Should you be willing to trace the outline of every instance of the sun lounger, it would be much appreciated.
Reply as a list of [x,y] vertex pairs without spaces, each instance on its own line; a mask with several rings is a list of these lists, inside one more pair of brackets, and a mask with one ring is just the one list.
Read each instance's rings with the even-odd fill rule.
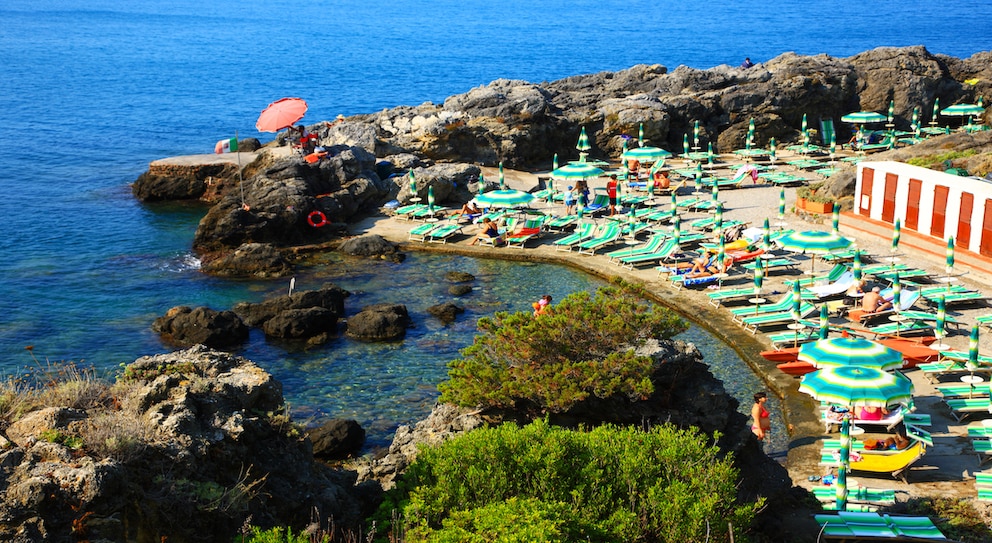
[[854,278],[853,272],[848,271],[843,274],[835,281],[823,284],[815,284],[806,288],[819,300],[823,300],[842,295],[852,288],[857,286],[857,282]]
[[879,263],[861,267],[863,276],[874,276],[878,274],[886,273],[894,271],[901,271],[911,269],[905,264]]
[[798,322],[806,327],[798,330],[783,331],[769,334],[766,336],[771,343],[777,346],[788,345],[793,346],[815,341],[819,339],[819,323],[806,320],[801,320]]
[[889,322],[864,329],[863,332],[870,335],[875,338],[883,336],[903,336],[924,335],[928,332],[932,333],[934,329],[933,325],[925,321],[915,320],[907,320],[899,322]]
[[976,317],[975,321],[978,325],[982,326],[986,326],[992,328],[992,313],[987,315],[983,315]]
[[760,305],[753,307],[740,307],[731,309],[730,311],[735,321],[740,322],[741,319],[747,316],[752,316],[756,313],[770,313],[784,311],[792,308],[792,295],[790,293],[783,296],[776,301],[768,304]]
[[938,378],[943,375],[960,371],[966,371],[963,362],[951,360],[946,360],[942,361],[918,364],[917,367],[931,383],[936,383]]
[[683,287],[698,287],[710,285],[714,283],[720,283],[726,278],[726,274],[715,274],[706,276],[689,278],[684,275],[675,275],[670,277],[671,280],[669,285],[677,289],[677,290]]
[[609,197],[604,194],[596,194],[593,200],[583,211],[583,212],[592,216],[609,209]]
[[578,220],[578,215],[567,215],[560,217],[552,217],[547,220],[544,225],[545,229],[552,232],[564,232],[565,229],[576,224]]
[[979,464],[980,466],[992,458],[992,441],[987,437],[980,437],[982,438],[972,440],[972,447],[978,458]]
[[[877,505],[893,505],[895,502],[895,490],[889,489],[874,489],[863,487],[850,488],[846,499],[850,502],[862,502]],[[820,502],[828,502],[836,499],[836,489],[832,487],[817,487],[812,490],[814,495]]]
[[750,298],[754,298],[758,296],[753,286],[732,289],[722,290],[706,293],[709,299],[709,303],[715,307],[718,307],[722,304],[732,301],[737,301]]
[[426,242],[430,232],[439,226],[437,223],[423,223],[411,229],[408,234],[408,240],[415,241]]
[[426,234],[426,241],[432,243],[446,243],[449,238],[461,232],[461,225],[454,223],[445,223],[433,229]]
[[596,234],[591,238],[579,242],[576,246],[579,254],[586,254],[593,255],[597,249],[600,249],[616,242],[621,235],[621,228],[615,221],[607,224]]
[[[890,430],[904,420],[907,414],[905,409],[901,406],[890,411],[886,416],[881,419],[874,420],[862,419],[850,419],[850,424],[860,427],[867,426],[883,426]],[[821,420],[824,424],[826,434],[838,430],[841,423],[842,414],[825,409],[821,411]],[[929,425],[928,420],[926,424],[916,423],[922,425]]]
[[[968,304],[985,303],[989,300],[987,296],[977,291],[966,291],[964,292],[953,292],[949,294],[944,293],[945,307],[954,304]],[[926,298],[927,303],[935,306],[938,302],[940,295],[935,295],[930,298]]]
[[895,271],[887,271],[875,273],[873,274],[876,279],[884,281],[893,282],[898,275],[900,281],[904,281],[915,278],[927,278],[931,276],[930,272],[916,268],[906,268]]
[[973,384],[961,383],[948,383],[935,385],[936,390],[941,395],[944,400],[953,399],[965,398],[988,397],[990,393],[990,383],[984,383]]
[[616,264],[620,264],[619,259],[623,257],[644,254],[654,253],[665,244],[667,237],[664,233],[656,233],[650,237],[643,245],[613,251],[606,254],[608,260]]
[[553,242],[557,250],[562,250],[571,251],[572,247],[592,236],[598,227],[593,223],[581,223],[573,233],[568,235]]
[[[857,309],[851,309],[846,316],[849,321],[861,324],[865,324],[889,317],[897,313],[896,309],[892,308],[882,311],[877,311],[868,313],[859,308]],[[916,290],[903,289],[900,297],[899,312],[907,311],[921,299],[920,291]],[[889,301],[893,301],[893,293],[891,289],[887,288],[880,292],[882,298]]]
[[978,495],[978,500],[983,501],[992,501],[992,473],[980,472],[975,474],[976,481],[975,482]]
[[950,413],[959,423],[969,416],[976,413],[982,413],[987,414],[992,412],[992,403],[988,397],[983,398],[967,398],[949,399],[945,401],[951,411]]
[[520,229],[506,236],[505,240],[507,247],[515,246],[521,248],[525,248],[526,242],[539,236],[542,232],[542,227],[545,221],[545,217],[541,216],[536,218],[527,219]]
[[[741,323],[744,328],[753,334],[760,328],[780,326],[794,322],[794,317],[791,311],[782,311],[782,312],[762,314],[746,317],[741,320]],[[799,314],[800,318],[806,317],[817,310],[813,304],[804,302],[800,307]]]
[[[830,262],[835,263],[852,261],[855,255],[856,249],[846,249],[848,250],[826,253],[819,255],[820,259],[826,262]],[[862,257],[863,261],[869,257],[862,251]]]
[[777,269],[795,269],[798,263],[794,260],[788,257],[774,257],[772,258],[760,258],[753,262],[744,265],[744,268],[752,272],[753,273],[754,269],[760,266],[768,273]]
[[850,462],[850,470],[874,473],[889,473],[892,477],[901,479],[904,483],[908,483],[907,477],[909,468],[925,454],[925,447],[923,443],[917,442],[907,448],[894,454],[877,454],[865,453],[860,455],[860,460]]
[[663,244],[654,251],[650,253],[646,253],[624,256],[618,259],[619,265],[631,269],[640,264],[656,262],[667,258],[679,248],[672,239],[666,239]]

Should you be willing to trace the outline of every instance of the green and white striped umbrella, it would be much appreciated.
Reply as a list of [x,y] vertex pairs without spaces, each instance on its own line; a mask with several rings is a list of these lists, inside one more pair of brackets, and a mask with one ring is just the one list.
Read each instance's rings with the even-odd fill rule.
[[433,211],[435,200],[433,185],[428,186],[428,195],[427,199],[428,205],[429,210]]
[[887,123],[893,123],[894,121],[895,109],[894,100],[890,100],[890,102],[887,113]]
[[[624,137],[622,139],[621,156],[620,154],[622,160],[629,149],[629,145],[628,138]],[[625,171],[627,169],[625,161],[622,161],[622,166]]]
[[945,256],[945,270],[947,275],[950,275],[952,273],[955,262],[955,256],[954,237],[950,236],[947,241]]
[[673,218],[673,224],[672,237],[675,245],[679,247],[681,235],[681,214],[676,213]]
[[577,142],[576,149],[580,151],[587,151],[591,149],[591,146],[584,125],[581,129],[580,135]]
[[[718,183],[714,182],[711,189],[711,199],[715,202],[719,201],[719,188]],[[701,172],[697,172],[697,183],[700,176],[701,176]]]
[[940,114],[947,116],[969,116],[980,115],[984,112],[983,108],[975,104],[956,104],[941,110]]
[[554,187],[553,178],[549,178],[547,182],[547,201],[549,205],[553,203],[555,192]]
[[499,189],[476,196],[476,201],[483,207],[515,207],[527,204],[534,200],[533,194],[518,190],[508,189]]
[[571,162],[563,166],[551,171],[551,177],[559,180],[578,179],[583,179],[601,176],[604,172],[602,169],[589,163],[581,162]]
[[969,339],[969,346],[968,361],[970,365],[977,366],[979,358],[979,327],[977,324],[972,326],[972,327]]
[[855,281],[860,284],[862,277],[862,259],[860,250],[856,250],[854,254],[853,260],[852,271]]
[[640,147],[643,147],[645,144],[643,123],[639,123],[638,138],[638,142]]
[[777,219],[781,221],[784,220],[785,216],[786,205],[785,190],[784,188],[781,188],[779,198],[779,207],[777,217]]
[[806,134],[808,130],[807,114],[805,113],[804,113],[802,118],[801,125],[801,132],[802,134]]
[[829,152],[832,159],[835,156],[836,152],[836,133],[832,132],[830,137]]
[[806,344],[801,347],[797,356],[797,360],[809,363],[820,369],[830,367],[857,366],[885,371],[900,368],[903,364],[903,356],[901,352],[878,343],[863,338],[849,337],[837,337]]
[[832,207],[832,234],[839,236],[840,205],[835,202]]
[[559,162],[558,155],[556,152],[553,157],[552,171],[558,169],[559,167]]
[[693,147],[698,149],[699,145],[699,137],[700,129],[699,122],[697,119],[694,123],[693,136]]
[[686,133],[685,135],[684,133],[683,144],[683,156],[688,157],[690,150],[689,140],[688,137],[688,133]]
[[502,190],[506,189],[503,163],[499,161],[498,168],[498,173],[499,189]]
[[800,380],[799,391],[808,394],[819,401],[849,406],[864,406],[883,407],[898,403],[908,404],[912,399],[914,387],[911,381],[899,372],[888,372],[876,369],[856,366],[840,366],[821,369],[804,375]]
[[627,150],[620,155],[625,160],[637,160],[644,163],[653,162],[673,156],[668,150],[650,146]]
[[932,124],[938,124],[939,106],[939,97],[936,97],[934,103],[932,114]]
[[[897,314],[901,311],[901,299],[902,287],[900,278],[898,273],[896,273],[893,279],[892,286],[892,302],[893,308]],[[898,330],[898,320],[897,322],[897,332]]]
[[753,117],[752,117],[749,122],[747,134],[746,139],[746,149],[749,150],[751,149],[754,141],[755,129],[755,125]]
[[723,207],[722,202],[717,201],[715,208],[714,220],[713,227],[713,231],[723,240]]
[[707,161],[708,165],[712,165],[714,162],[715,155],[713,150],[713,146],[712,142],[708,142],[707,153]]
[[411,193],[415,196],[417,195],[417,189],[415,177],[413,170],[408,171],[409,184],[409,188]]
[[762,288],[763,284],[764,274],[763,267],[759,265],[755,267],[754,272],[754,294],[756,297],[760,295]]
[[819,336],[819,340],[826,340],[829,335],[829,310],[826,303],[823,303],[820,307]]
[[481,195],[485,192],[486,184],[484,177],[484,175],[480,172],[478,179],[477,188],[477,194]]
[[937,343],[942,343],[942,340],[947,337],[946,330],[946,301],[945,297],[942,293],[937,300],[937,308],[934,335],[937,339]]
[[677,210],[677,195],[676,191],[672,190],[670,194],[671,202],[671,210],[674,214]]
[[891,248],[891,252],[897,252],[901,236],[901,220],[897,218],[894,223],[893,230]]
[[726,273],[725,262],[726,258],[725,243],[724,237],[721,235],[719,239],[718,246],[717,262],[718,270],[722,273]]
[[776,151],[777,147],[775,137],[771,137],[769,143],[769,147],[770,153],[769,157],[771,162],[774,162],[776,159]]
[[984,109],[983,96],[979,96],[979,97],[976,103],[979,107]]
[[762,249],[766,252],[771,251],[772,244],[771,243],[771,234],[769,220],[766,216],[763,222],[762,245]]
[[[779,244],[786,250],[800,253],[823,254],[844,249],[851,245],[851,240],[845,237],[822,231],[804,231],[787,234],[779,239]],[[811,264],[811,274],[815,265],[815,258],[810,258]]]
[[790,310],[790,315],[794,322],[798,322],[802,317],[800,310],[802,301],[800,281],[793,281],[791,296],[792,306]]
[[885,122],[888,118],[884,115],[873,111],[860,111],[847,114],[841,117],[842,122],[854,124],[869,124]]
[[919,121],[919,116],[920,110],[919,106],[915,106],[912,113],[911,121],[911,125],[914,132],[918,131],[920,126]]

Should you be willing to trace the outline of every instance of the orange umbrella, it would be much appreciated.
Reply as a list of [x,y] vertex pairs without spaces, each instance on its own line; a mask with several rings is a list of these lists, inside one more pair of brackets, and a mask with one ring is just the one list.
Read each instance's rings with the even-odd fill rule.
[[266,109],[262,111],[256,123],[257,130],[261,132],[277,132],[283,129],[291,126],[303,117],[308,108],[307,104],[303,99],[297,98],[283,98],[268,105]]

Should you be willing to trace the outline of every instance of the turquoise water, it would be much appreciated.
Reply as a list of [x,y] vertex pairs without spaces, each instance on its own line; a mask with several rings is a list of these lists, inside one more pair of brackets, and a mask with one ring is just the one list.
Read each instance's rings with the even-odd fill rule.
[[[826,2],[656,2],[410,0],[406,2],[335,1],[206,2],[149,0],[145,2],[8,0],[0,4],[0,149],[4,150],[0,179],[0,240],[0,371],[12,371],[33,361],[25,347],[50,360],[83,360],[108,370],[139,356],[167,351],[148,328],[154,317],[179,304],[224,308],[286,288],[279,283],[219,280],[200,275],[189,248],[202,207],[138,204],[127,187],[155,158],[211,151],[216,140],[231,136],[272,138],[254,131],[254,121],[265,104],[284,96],[304,96],[311,106],[304,123],[444,98],[501,77],[540,81],[646,63],[705,68],[724,63],[737,65],[746,55],[759,62],[786,52],[847,56],[878,46],[925,45],[933,52],[962,57],[991,48],[992,38],[975,30],[974,15],[988,7],[987,2],[878,1],[868,14],[863,4]],[[324,275],[357,293],[349,308],[380,296],[414,305],[442,286],[430,275],[410,270],[453,267],[491,271],[493,279],[470,297],[472,313],[449,330],[422,319],[405,344],[364,346],[340,340],[324,349],[290,353],[255,336],[244,353],[283,379],[288,399],[301,411],[355,417],[372,427],[373,439],[381,441],[397,423],[416,419],[433,400],[433,386],[447,359],[469,340],[473,318],[548,290],[559,299],[571,289],[591,288],[596,282],[561,268],[528,266],[414,257],[399,270],[365,271],[351,278],[346,267],[332,262],[298,278],[302,289]],[[755,386],[738,366],[725,379],[747,399]],[[704,347],[710,360],[733,359],[723,346]],[[501,288],[533,280],[533,289]],[[409,291],[392,282],[409,276]]]

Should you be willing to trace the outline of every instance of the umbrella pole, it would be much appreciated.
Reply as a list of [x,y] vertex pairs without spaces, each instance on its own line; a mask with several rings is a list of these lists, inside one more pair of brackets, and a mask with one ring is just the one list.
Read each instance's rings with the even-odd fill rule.
[[[241,164],[240,157],[240,146],[238,146],[238,150],[236,151],[236,155],[238,167],[239,180],[239,184],[241,196],[242,209],[246,209],[247,207],[244,194],[243,177]],[[236,129],[235,134],[235,140],[238,141],[238,133]]]

